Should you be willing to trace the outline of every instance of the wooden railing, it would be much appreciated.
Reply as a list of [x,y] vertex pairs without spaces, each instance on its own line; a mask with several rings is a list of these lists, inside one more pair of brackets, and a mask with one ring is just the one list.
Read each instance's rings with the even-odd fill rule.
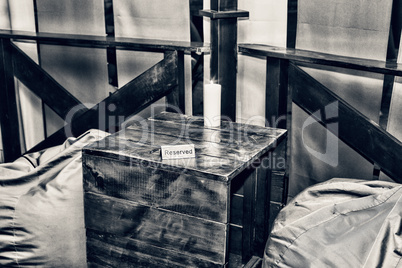
[[[238,51],[244,55],[266,57],[267,62],[266,109],[266,119],[287,114],[287,121],[281,126],[287,128],[289,138],[291,134],[291,105],[292,101],[306,111],[310,115],[330,103],[338,101],[338,113],[339,129],[334,130],[327,128],[340,139],[398,183],[402,183],[402,169],[398,166],[402,159],[402,143],[386,131],[393,86],[394,76],[402,76],[402,65],[394,62],[388,62],[347,57],[294,49],[290,49],[263,45],[241,44]],[[318,68],[325,65],[375,73],[384,74],[384,84],[381,105],[379,124],[375,123],[306,73],[299,66],[304,66]],[[291,147],[288,145],[288,155],[291,155]]]
[[[128,38],[121,38],[105,36],[74,35],[66,34],[40,33],[0,30],[0,120],[2,133],[4,156],[6,162],[12,161],[21,155],[21,147],[19,139],[18,114],[14,76],[18,79],[39,97],[54,111],[62,118],[66,118],[69,111],[81,103],[45,71],[13,43],[13,41],[35,41],[39,44],[50,44],[64,46],[71,46],[97,48],[115,48],[119,49],[155,52],[161,52],[165,54],[164,59],[142,74],[125,85],[91,109],[80,109],[80,113],[76,115],[68,127],[76,137],[90,128],[100,128],[98,120],[98,109],[103,105],[116,104],[117,110],[113,113],[125,117],[134,114],[162,97],[167,96],[168,103],[177,107],[184,111],[184,54],[193,52],[202,53],[210,51],[208,46],[201,43],[181,42]],[[39,150],[60,143],[67,137],[64,128],[58,131],[30,150],[31,151]],[[103,121],[102,125],[110,127],[112,123]],[[107,119],[113,116],[106,114],[103,118]]]

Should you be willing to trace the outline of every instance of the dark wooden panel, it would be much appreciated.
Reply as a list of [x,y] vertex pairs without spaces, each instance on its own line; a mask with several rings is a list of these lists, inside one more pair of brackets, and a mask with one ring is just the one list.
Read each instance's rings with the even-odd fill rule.
[[91,193],[86,191],[84,195],[85,219],[85,224],[86,228],[106,233],[110,233],[120,237],[143,242],[151,245],[169,250],[180,251],[187,255],[222,264],[226,263],[226,249],[227,229],[229,225],[206,220],[152,207],[129,201]]
[[179,172],[167,171],[162,168],[150,168],[146,162],[134,163],[124,162],[106,158],[83,154],[84,190],[138,202],[145,205],[177,212],[212,220],[224,223],[228,223],[228,188],[226,183],[186,174]]
[[319,110],[332,103],[337,102],[338,108],[338,129],[327,129],[336,135],[343,141],[371,162],[379,165],[384,172],[398,182],[402,182],[402,170],[399,166],[402,160],[402,146],[401,142],[380,127],[341,99],[328,89],[319,83],[299,68],[291,64],[289,76],[290,86],[293,92],[293,101],[302,108],[311,114]]
[[[40,98],[54,111],[62,118],[66,118],[71,109],[81,104],[82,103],[78,100],[58,83],[45,71],[22,51],[14,45],[12,47],[14,71],[17,78]],[[84,113],[84,108],[79,111]]]
[[165,249],[147,244],[143,242],[126,237],[121,237],[111,234],[88,229],[87,230],[87,261],[89,267],[117,267],[128,268],[155,267],[153,268],[170,267],[224,267],[222,264],[214,263],[209,261],[184,254],[177,251]]
[[387,62],[374,60],[370,60],[350,57],[338,56],[330,54],[309,51],[297,49],[284,48],[265,45],[239,44],[239,51],[250,56],[260,56],[276,58],[290,60],[299,63],[304,63],[326,65],[337,67],[359,70],[372,72],[393,75],[398,76],[402,76],[402,65],[394,62]]
[[[233,121],[235,121],[236,111],[236,84],[237,64],[237,16],[242,16],[247,15],[246,12],[237,12],[237,0],[211,0],[211,10],[217,12],[217,13],[210,12],[205,15],[212,16],[215,14],[215,16],[226,16],[226,18],[218,19],[211,19],[211,50],[210,73],[211,80],[222,85],[221,106],[221,115],[229,118]],[[224,14],[231,11],[235,11],[233,15],[238,15],[234,17],[228,17]],[[224,13],[218,13],[223,11]]]
[[[92,128],[104,130],[118,126],[122,123],[121,118],[125,118],[140,111],[157,100],[168,94],[177,84],[177,53],[172,53],[171,55],[155,65],[101,102],[89,110],[78,116],[74,117],[72,122],[68,122],[66,126],[58,131],[47,139],[30,150],[30,153],[59,144],[64,141],[65,137],[72,136],[77,136]],[[112,113],[109,108],[111,104],[115,108]]]
[[297,22],[297,4],[298,0],[288,0],[288,6],[287,27],[287,43],[286,47],[289,48],[295,48],[296,42]]
[[269,127],[281,128],[286,129],[287,96],[288,78],[288,61],[282,59],[272,58],[267,57],[266,73],[266,112],[265,114],[266,120],[270,123]]
[[203,43],[195,42],[173,41],[148,39],[132,38],[105,36],[81,35],[48,33],[40,33],[20,31],[0,30],[0,38],[8,38],[18,40],[34,40],[39,41],[43,44],[51,44],[72,46],[95,47],[105,48],[110,47],[115,47],[121,49],[156,51],[163,52],[167,50],[177,50],[187,52],[209,52],[209,46]]
[[[381,105],[379,113],[379,124],[382,129],[387,130],[389,116],[394,86],[395,76],[387,75],[384,76],[383,89],[381,101]],[[374,164],[373,175],[373,179],[379,179],[381,168],[376,164]]]
[[274,171],[276,172],[272,172],[271,191],[271,201],[279,202],[283,202],[283,198],[284,184],[285,183],[284,178],[285,174],[284,170],[283,172]]
[[[185,112],[185,75],[184,56],[184,52],[180,51],[178,51],[178,72],[177,70],[178,78],[177,77],[178,81],[177,80],[178,85],[167,97],[168,106],[166,110],[170,112],[183,113]],[[173,52],[169,51],[171,52],[165,52],[165,57],[167,57]]]
[[388,121],[390,110],[392,95],[394,87],[394,84],[395,76],[386,75],[384,76],[383,91],[381,101],[381,105],[379,117],[379,124],[383,129],[387,129]]
[[256,256],[262,257],[266,242],[268,238],[269,231],[267,223],[269,220],[270,214],[269,207],[269,203],[271,199],[270,192],[271,194],[271,188],[272,172],[270,168],[269,169],[271,158],[271,151],[261,158],[261,164],[257,167],[256,171],[255,192],[255,198],[253,201],[255,207],[254,209],[255,211],[253,219],[253,249],[253,255],[258,255]]
[[12,46],[9,39],[1,39],[0,42],[0,120],[3,143],[4,157],[5,162],[10,162],[21,156],[21,148],[19,130],[18,116],[16,94],[14,82],[12,58]]
[[242,244],[242,262],[246,264],[253,254],[255,233],[255,219],[256,213],[255,209],[256,193],[256,189],[257,171],[252,172],[250,171],[245,174],[247,177],[244,183],[243,215]]
[[243,233],[242,231],[242,227],[237,225],[230,225],[229,228],[229,252],[232,254],[236,254],[241,256],[242,252],[242,237]]
[[230,223],[233,224],[237,225],[242,226],[243,218],[243,196],[241,195],[236,194],[231,196],[230,209]]

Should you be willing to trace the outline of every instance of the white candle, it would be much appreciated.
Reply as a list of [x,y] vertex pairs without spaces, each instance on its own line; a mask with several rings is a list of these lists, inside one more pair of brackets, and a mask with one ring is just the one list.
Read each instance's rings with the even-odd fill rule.
[[219,127],[221,119],[221,85],[212,83],[204,86],[203,98],[204,118],[204,126],[209,127]]

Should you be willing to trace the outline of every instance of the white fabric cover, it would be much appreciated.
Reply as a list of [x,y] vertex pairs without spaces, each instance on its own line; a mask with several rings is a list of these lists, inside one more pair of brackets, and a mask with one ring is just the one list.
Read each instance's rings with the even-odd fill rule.
[[86,267],[85,234],[83,200],[81,150],[83,146],[105,137],[107,133],[97,130],[90,130],[78,138],[68,138],[63,145],[50,148],[41,152],[24,156],[13,162],[0,165],[0,267]]
[[392,182],[346,179],[334,179],[308,188],[302,192],[279,213],[267,243],[264,254],[263,267],[340,267],[347,268],[362,267],[366,268],[383,267],[402,267],[402,185]]

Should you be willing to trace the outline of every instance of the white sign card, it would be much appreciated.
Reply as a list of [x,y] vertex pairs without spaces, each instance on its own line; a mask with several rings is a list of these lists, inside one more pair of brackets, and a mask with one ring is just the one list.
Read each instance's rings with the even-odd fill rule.
[[161,153],[162,159],[173,159],[190,158],[194,158],[195,156],[195,151],[194,144],[186,144],[184,145],[171,145],[161,146]]

